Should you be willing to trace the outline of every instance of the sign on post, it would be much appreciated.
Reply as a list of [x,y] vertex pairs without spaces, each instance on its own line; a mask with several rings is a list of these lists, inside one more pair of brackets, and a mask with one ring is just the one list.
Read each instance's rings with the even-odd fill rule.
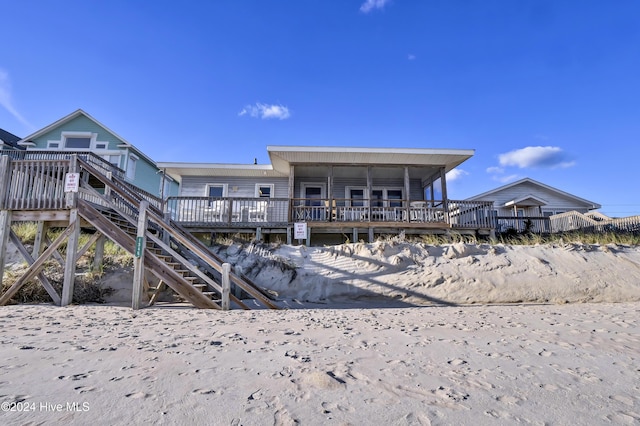
[[140,257],[142,256],[143,246],[143,242],[144,238],[142,237],[137,237],[136,240],[135,253],[135,257],[139,258]]
[[80,173],[67,173],[65,177],[65,181],[64,190],[65,193],[72,192],[78,192],[79,188]]
[[297,239],[306,239],[307,237],[307,223],[305,222],[298,222],[294,224],[294,238]]

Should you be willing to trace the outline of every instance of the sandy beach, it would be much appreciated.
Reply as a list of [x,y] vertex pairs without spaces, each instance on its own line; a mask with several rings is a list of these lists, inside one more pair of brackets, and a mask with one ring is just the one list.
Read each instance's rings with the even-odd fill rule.
[[204,311],[178,305],[133,311],[126,307],[89,305],[62,308],[45,305],[6,306],[0,309],[1,424],[228,424],[232,425],[295,424],[391,424],[406,425],[457,424],[637,424],[640,420],[640,303],[376,308],[351,303],[349,308],[317,306],[279,311]]

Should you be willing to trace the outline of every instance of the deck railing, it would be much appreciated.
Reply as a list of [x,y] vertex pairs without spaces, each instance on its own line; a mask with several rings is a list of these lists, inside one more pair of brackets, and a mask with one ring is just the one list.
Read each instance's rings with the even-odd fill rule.
[[0,155],[7,155],[14,160],[70,160],[73,155],[77,156],[90,164],[99,171],[104,174],[110,173],[114,176],[124,179],[126,174],[122,169],[110,163],[103,158],[91,152],[83,151],[58,151],[36,150],[0,150]]
[[481,228],[490,229],[494,228],[495,221],[491,214],[493,203],[489,202],[480,201],[448,200],[448,220],[453,228]]
[[523,217],[501,216],[495,216],[495,228],[498,233],[507,233],[512,232],[521,233],[525,232],[542,233],[548,233],[552,232],[552,229],[549,217]]
[[1,171],[3,190],[4,194],[0,200],[1,209],[18,210],[61,209],[67,205],[64,190],[65,175],[70,171],[70,162],[66,160],[49,160],[45,161],[31,160],[18,160],[14,161],[3,161],[1,166],[7,170]]
[[303,221],[312,222],[409,222],[417,223],[444,222],[446,217],[442,202],[429,202],[422,200],[379,200],[376,205],[363,199],[311,199],[300,198],[292,200],[292,221],[297,222]]
[[289,219],[289,200],[277,198],[240,198],[218,197],[169,197],[166,202],[165,208],[170,214],[171,219],[177,222],[193,224],[230,225],[254,225],[262,223],[277,224],[287,223]]
[[556,215],[550,217],[550,222],[551,232],[564,232],[576,230],[591,232],[640,232],[640,215],[633,216],[622,218],[610,218],[601,214],[584,214],[574,211],[568,212]]

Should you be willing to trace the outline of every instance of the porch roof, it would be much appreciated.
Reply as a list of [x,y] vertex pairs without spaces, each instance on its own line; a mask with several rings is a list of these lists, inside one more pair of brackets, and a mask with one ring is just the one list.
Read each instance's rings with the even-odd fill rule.
[[504,207],[520,206],[522,207],[543,206],[548,204],[548,202],[530,193],[529,195],[512,200],[505,203]]
[[418,166],[445,167],[446,173],[473,156],[475,151],[471,149],[437,149],[415,148],[373,148],[351,147],[316,147],[294,146],[268,146],[267,149],[274,169],[288,174],[290,165],[316,165],[321,164],[344,165],[395,165]]
[[251,177],[286,177],[289,173],[282,173],[273,169],[272,165],[238,164],[195,163],[159,162],[158,167],[174,179],[181,183],[182,176],[214,176]]

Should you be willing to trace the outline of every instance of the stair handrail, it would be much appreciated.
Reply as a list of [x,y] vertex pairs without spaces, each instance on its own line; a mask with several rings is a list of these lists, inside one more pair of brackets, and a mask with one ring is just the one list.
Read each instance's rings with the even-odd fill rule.
[[[216,256],[203,244],[182,227],[172,220],[166,221],[163,216],[162,212],[153,206],[149,205],[148,212],[148,220],[156,223],[170,237],[182,244],[193,254],[222,274],[222,260]],[[230,272],[230,280],[266,306],[273,309],[280,309],[272,303],[269,296],[255,284],[233,272]],[[109,179],[105,176],[99,173],[83,160],[79,159],[79,165],[90,172],[104,184],[134,205],[138,204],[143,199],[140,197],[136,198],[125,191],[115,182]],[[126,219],[137,225],[137,217]]]

